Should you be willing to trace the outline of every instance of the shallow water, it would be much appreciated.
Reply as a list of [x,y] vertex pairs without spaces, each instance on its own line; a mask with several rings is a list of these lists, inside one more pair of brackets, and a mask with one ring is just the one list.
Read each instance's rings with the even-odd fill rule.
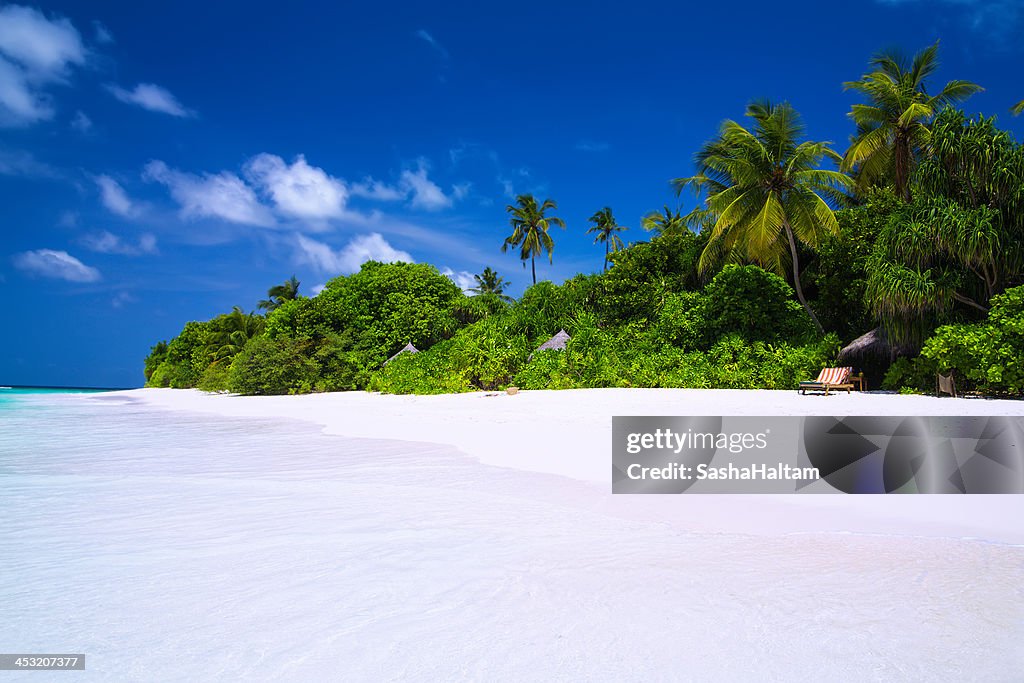
[[165,412],[109,397],[22,396],[0,412],[0,638],[7,652],[83,652],[88,669],[75,680],[551,679],[758,680],[1018,680],[1024,657],[1024,549],[950,539],[917,539],[813,534],[772,538],[687,532],[671,521],[622,512],[607,504],[607,491],[566,478],[486,466],[442,446],[332,437],[304,423],[225,419]]

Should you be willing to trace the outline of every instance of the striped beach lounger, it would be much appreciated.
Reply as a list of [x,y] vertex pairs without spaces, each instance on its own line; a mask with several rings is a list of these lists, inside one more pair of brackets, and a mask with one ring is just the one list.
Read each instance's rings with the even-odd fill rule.
[[824,368],[815,381],[810,381],[800,382],[799,386],[799,390],[802,395],[809,391],[824,391],[825,396],[829,394],[830,390],[837,390],[846,389],[849,394],[854,385],[848,380],[852,372],[852,368],[848,367],[841,367],[839,368]]

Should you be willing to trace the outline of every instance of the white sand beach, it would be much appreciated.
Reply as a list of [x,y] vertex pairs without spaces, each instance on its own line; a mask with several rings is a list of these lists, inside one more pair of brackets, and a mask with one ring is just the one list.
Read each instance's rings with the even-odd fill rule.
[[612,415],[763,414],[1024,414],[1024,403],[858,394],[811,398],[787,392],[601,390],[416,397],[361,393],[255,398],[170,390],[141,390],[62,399],[37,408],[60,412],[28,450],[0,427],[7,499],[0,513],[0,642],[19,651],[85,652],[90,659],[83,680],[879,680],[1019,680],[1024,652],[1024,496],[749,496],[733,495],[613,496],[610,492],[610,432]]
[[[524,391],[512,396],[499,392],[430,396],[398,396],[356,392],[269,397],[241,397],[193,391],[147,389],[119,393],[152,406],[234,417],[298,419],[321,425],[326,433],[352,437],[392,439],[450,445],[485,464],[562,476],[595,484],[594,490],[604,494],[611,490],[611,419],[618,415],[1024,415],[1024,401],[1014,401],[851,392],[825,396],[782,391],[642,389],[600,389],[557,391]],[[773,535],[809,531],[823,531],[968,537],[1024,545],[1024,496],[773,496],[742,497],[688,496],[685,501],[654,496],[643,499],[615,497],[608,504],[628,509],[655,507],[659,517],[670,516],[692,531],[757,533]]]

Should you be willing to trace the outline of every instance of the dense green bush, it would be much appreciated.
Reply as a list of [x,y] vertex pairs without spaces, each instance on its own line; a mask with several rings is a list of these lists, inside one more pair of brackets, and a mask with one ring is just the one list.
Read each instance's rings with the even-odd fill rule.
[[814,336],[814,329],[808,314],[793,297],[793,290],[782,278],[755,266],[726,265],[712,280],[704,290],[705,301],[702,312],[705,322],[705,339],[717,339],[725,335],[734,334],[748,341],[804,341]]
[[802,343],[815,337],[811,320],[804,310],[793,298],[793,290],[782,278],[755,266],[728,265],[700,292],[682,292],[667,295],[653,326],[655,336],[662,342],[685,348],[708,349],[725,335],[736,335],[748,341]]
[[515,376],[515,384],[525,389],[550,389],[604,387],[737,388],[795,389],[800,381],[811,378],[832,361],[838,348],[838,339],[833,334],[816,343],[800,346],[747,341],[735,334],[717,341],[708,351],[688,351],[667,345],[655,353],[637,353],[635,348],[622,347],[614,336],[596,331],[572,339],[564,352],[546,351],[540,353]]
[[957,324],[940,326],[931,337],[926,340],[919,356],[912,359],[900,358],[889,368],[883,387],[893,390],[908,389],[930,392],[935,390],[936,372],[953,372],[960,390],[978,390],[986,393],[1019,395],[1024,394],[1024,285],[1009,290],[992,298],[992,307],[985,321],[977,324]]
[[838,234],[826,234],[818,246],[817,253],[808,269],[807,281],[815,293],[813,306],[824,327],[837,333],[841,340],[850,341],[876,325],[868,306],[866,291],[868,278],[868,263],[878,235],[886,225],[890,216],[899,209],[901,202],[890,190],[877,190],[871,192],[864,205],[837,211],[836,216],[840,229]]
[[186,323],[181,333],[168,344],[163,359],[150,375],[149,386],[179,388],[190,388],[195,386],[208,364],[207,360],[210,354],[206,350],[211,323],[193,321]]
[[925,344],[921,353],[922,362],[938,370],[956,369],[973,386],[984,391],[1015,394],[1024,393],[1024,285],[1009,290],[992,298],[992,307],[985,323],[942,326]]
[[697,275],[697,264],[700,254],[707,242],[707,236],[685,231],[655,237],[651,241],[635,244],[624,250],[611,254],[610,259],[614,265],[601,279],[595,307],[602,322],[614,324],[634,320],[653,320],[667,297],[673,293],[697,289],[700,285]]
[[465,378],[452,367],[447,351],[452,342],[441,342],[430,349],[415,354],[407,353],[400,354],[371,376],[367,389],[384,393],[401,394],[433,394],[466,392],[474,389]]
[[264,395],[303,393],[314,391],[319,373],[319,366],[308,355],[310,342],[283,336],[273,340],[262,335],[250,341],[231,363],[226,387],[233,393]]

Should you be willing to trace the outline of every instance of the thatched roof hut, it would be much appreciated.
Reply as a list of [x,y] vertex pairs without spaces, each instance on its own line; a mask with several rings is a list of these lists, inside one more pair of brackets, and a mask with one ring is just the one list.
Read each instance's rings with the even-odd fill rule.
[[[537,348],[534,353],[546,350],[564,350],[568,342],[572,338],[561,328],[559,332],[552,337]],[[527,360],[532,360],[534,354],[531,354]]]
[[845,363],[870,359],[880,359],[891,361],[894,355],[901,351],[900,347],[892,347],[883,328],[878,327],[862,335],[840,350],[838,357],[839,363]]
[[383,363],[386,365],[390,362],[395,358],[403,353],[412,353],[414,354],[420,351],[410,342],[395,354],[389,358]]

